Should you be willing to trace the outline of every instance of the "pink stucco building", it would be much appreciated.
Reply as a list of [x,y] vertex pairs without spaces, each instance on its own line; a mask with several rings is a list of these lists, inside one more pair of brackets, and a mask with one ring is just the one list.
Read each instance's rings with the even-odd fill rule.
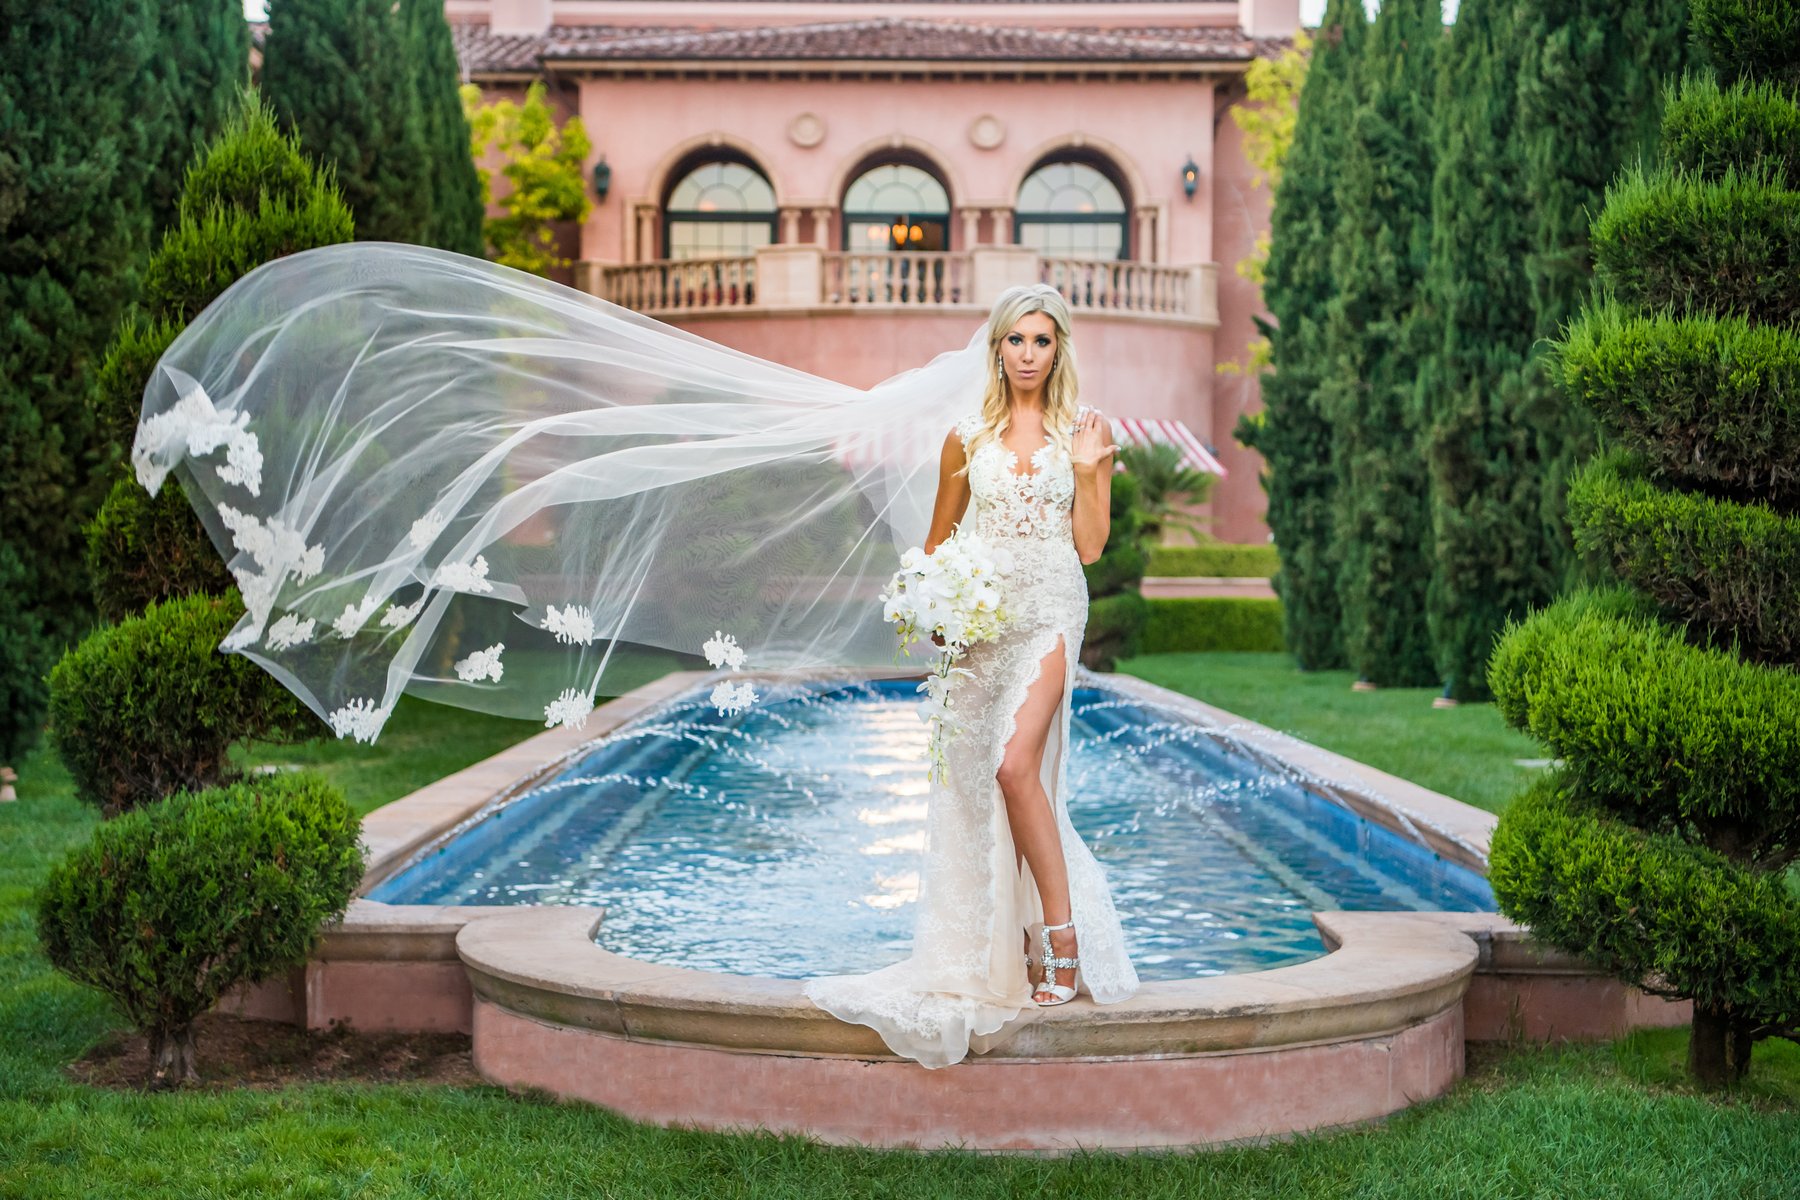
[[1268,191],[1254,187],[1230,107],[1245,103],[1244,74],[1251,60],[1284,47],[1297,28],[1296,0],[447,0],[466,76],[498,95],[544,79],[560,111],[580,114],[594,142],[593,213],[569,241],[575,285],[717,341],[824,376],[863,387],[964,342],[1004,286],[1041,280],[1057,284],[1075,307],[1085,400],[1116,417],[1180,419],[1229,469],[1210,504],[1216,537],[1241,542],[1266,540],[1258,458],[1231,437],[1239,415],[1259,406],[1255,379],[1214,369],[1245,358],[1261,296],[1235,269],[1267,225]]

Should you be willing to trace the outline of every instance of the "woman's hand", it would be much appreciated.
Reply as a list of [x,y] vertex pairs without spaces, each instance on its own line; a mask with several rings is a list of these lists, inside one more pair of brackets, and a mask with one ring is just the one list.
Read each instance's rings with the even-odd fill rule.
[[1097,412],[1091,409],[1081,413],[1078,418],[1071,445],[1071,462],[1076,468],[1091,471],[1097,468],[1102,460],[1119,450],[1119,446],[1110,442],[1110,425],[1102,420]]

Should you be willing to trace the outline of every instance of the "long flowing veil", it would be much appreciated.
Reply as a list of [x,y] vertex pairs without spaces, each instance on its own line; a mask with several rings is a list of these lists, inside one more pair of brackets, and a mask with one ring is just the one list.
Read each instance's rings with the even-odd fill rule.
[[717,631],[732,636],[751,669],[892,663],[896,642],[876,597],[904,548],[925,539],[945,432],[979,401],[986,355],[982,327],[962,346],[865,390],[771,363],[551,282],[479,259],[405,244],[354,243],[300,252],[255,269],[218,298],[166,350],[147,388],[132,456],[138,478],[153,494],[173,470],[239,585],[247,611],[221,647],[260,663],[342,735],[372,741],[403,691],[488,713],[579,723],[596,699],[640,683],[646,660],[696,654]]

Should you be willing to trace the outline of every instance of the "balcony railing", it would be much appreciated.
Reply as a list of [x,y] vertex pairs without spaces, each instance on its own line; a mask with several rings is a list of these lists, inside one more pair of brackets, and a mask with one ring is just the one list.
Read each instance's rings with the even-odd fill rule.
[[863,253],[824,253],[822,297],[827,304],[881,304],[927,306],[968,303],[970,294],[970,260],[967,254],[936,252]]
[[1036,281],[1056,286],[1074,309],[1213,327],[1218,323],[1216,264],[1167,265],[1129,261],[1044,257],[1020,246],[978,246],[967,252],[864,253],[829,251],[815,246],[776,244],[750,255],[623,264],[578,263],[576,286],[620,305],[659,316],[726,310],[783,310],[831,308],[984,309],[1008,286]]
[[640,312],[695,309],[743,308],[755,305],[756,257],[746,256],[668,260],[602,267],[588,290],[606,300]]
[[1058,288],[1072,308],[1183,315],[1192,312],[1191,285],[1195,274],[1188,268],[1130,261],[1065,258],[1040,258],[1039,280]]

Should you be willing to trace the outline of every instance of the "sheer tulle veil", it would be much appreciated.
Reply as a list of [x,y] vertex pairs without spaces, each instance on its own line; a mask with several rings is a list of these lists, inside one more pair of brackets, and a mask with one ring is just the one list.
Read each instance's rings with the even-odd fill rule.
[[892,664],[896,643],[876,597],[902,550],[925,539],[945,432],[980,400],[986,361],[984,320],[967,341],[865,391],[763,360],[543,279],[471,257],[398,243],[351,243],[297,253],[251,271],[202,312],[166,350],[147,388],[132,456],[138,478],[153,494],[173,471],[238,583],[247,611],[222,646],[269,670],[342,735],[373,741],[401,693],[550,724],[581,721],[597,698],[625,690],[673,654],[696,657],[716,631],[733,635],[749,669]]

